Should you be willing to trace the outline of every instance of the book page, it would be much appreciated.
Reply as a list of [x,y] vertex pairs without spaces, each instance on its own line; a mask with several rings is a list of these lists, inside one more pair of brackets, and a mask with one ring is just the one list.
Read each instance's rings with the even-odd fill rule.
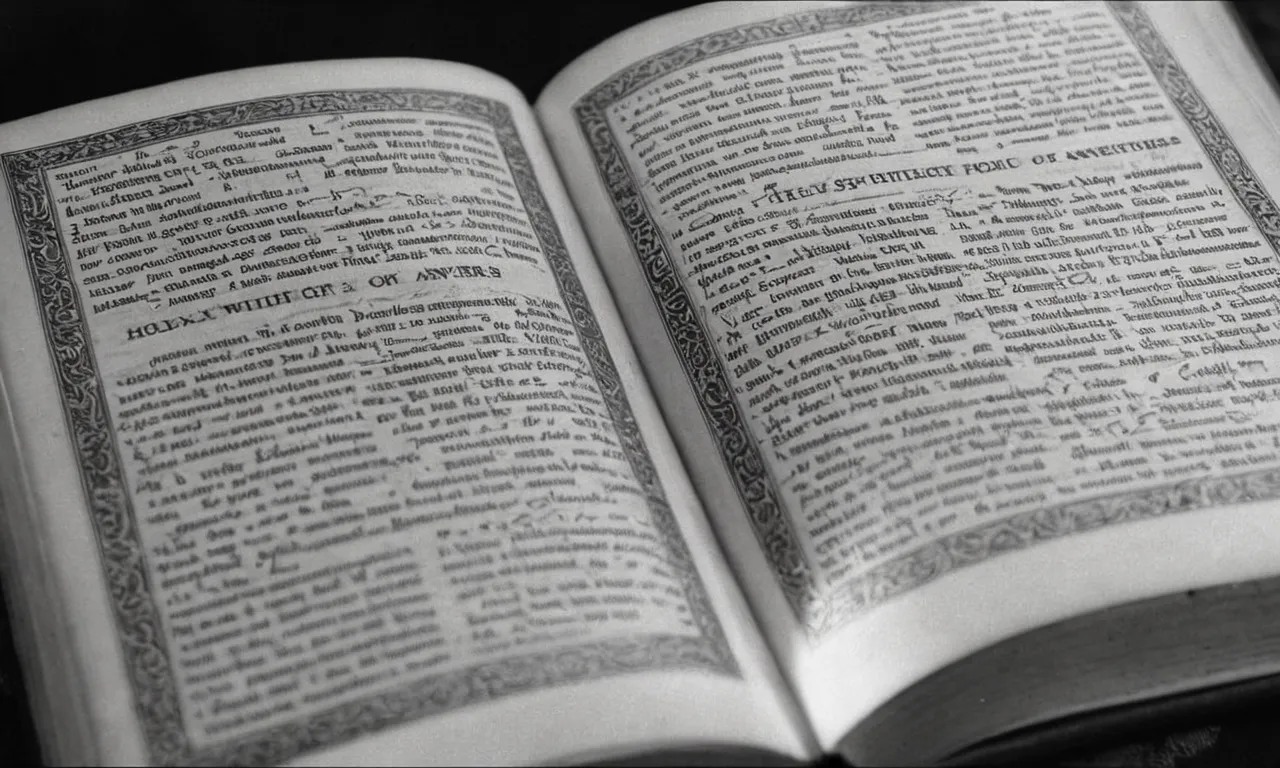
[[67,640],[91,731],[93,763],[422,763],[531,763],[663,748],[744,747],[791,758],[812,757],[810,742],[683,475],[527,104],[507,82],[464,66],[391,60],[294,65],[209,77],[118,97],[11,124],[0,133],[6,204],[0,234],[8,280],[0,289],[0,362],[22,466],[5,468],[29,493],[16,549],[41,548],[57,585],[37,622]]
[[1228,30],[1226,13],[1214,4],[857,2],[836,4],[717,4],[670,16],[606,42],[562,73],[537,101],[540,118],[704,500],[825,748],[896,691],[947,663],[1012,634],[1090,610],[1181,589],[1273,574],[1280,527],[1273,520],[1280,427],[1275,214],[1274,93]]

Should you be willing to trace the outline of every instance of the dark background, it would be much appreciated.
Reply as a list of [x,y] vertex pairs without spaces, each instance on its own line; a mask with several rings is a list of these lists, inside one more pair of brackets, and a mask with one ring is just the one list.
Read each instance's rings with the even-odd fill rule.
[[0,0],[0,123],[91,99],[193,76],[254,66],[328,59],[399,56],[460,61],[495,72],[513,81],[532,102],[553,75],[590,47],[639,22],[694,4],[677,2],[389,2],[385,0],[351,0],[347,2],[231,0],[166,4],[125,0],[109,3]]
[[[595,44],[644,20],[691,4],[672,2],[485,3],[352,0],[345,2],[264,2],[241,0],[196,3],[120,2],[106,3],[0,0],[0,123],[63,106],[196,75],[269,64],[329,59],[400,56],[461,61],[495,72],[514,82],[531,102],[556,72]],[[1082,745],[1079,750],[1037,764],[1163,768],[1280,765],[1280,704],[1217,714],[1204,722],[1167,723],[1158,729],[1129,734],[1119,743]],[[39,757],[4,616],[0,612],[0,764],[37,764]],[[1280,72],[1280,3],[1232,2],[1272,72]]]

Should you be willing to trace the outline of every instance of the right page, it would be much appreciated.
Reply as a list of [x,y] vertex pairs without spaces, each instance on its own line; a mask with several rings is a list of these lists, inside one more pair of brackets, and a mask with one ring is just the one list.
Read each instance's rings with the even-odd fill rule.
[[1280,372],[1276,256],[1280,243],[1275,94],[1219,3],[719,3],[665,17],[611,39],[560,74],[538,100],[538,114],[681,450],[759,617],[825,748],[911,683],[1003,638],[1079,614],[1162,594],[1276,574]]

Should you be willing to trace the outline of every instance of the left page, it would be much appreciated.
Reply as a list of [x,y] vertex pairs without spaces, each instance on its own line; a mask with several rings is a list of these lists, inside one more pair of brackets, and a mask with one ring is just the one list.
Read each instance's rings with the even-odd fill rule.
[[14,454],[5,469],[10,569],[43,584],[30,612],[41,663],[67,668],[91,745],[62,750],[63,725],[46,715],[42,730],[57,758],[102,763],[531,763],[681,748],[747,748],[800,760],[815,754],[678,463],[531,114],[519,91],[499,78],[461,65],[390,60],[293,65],[200,78],[30,118],[0,128],[5,183],[0,218],[0,362]]

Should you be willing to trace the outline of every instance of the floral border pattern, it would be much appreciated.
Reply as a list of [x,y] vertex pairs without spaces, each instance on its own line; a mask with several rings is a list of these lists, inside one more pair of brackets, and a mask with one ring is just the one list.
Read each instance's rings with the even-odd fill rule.
[[[600,177],[633,246],[670,339],[766,557],[796,617],[814,640],[890,599],[913,590],[959,568],[1043,542],[1115,524],[1257,500],[1280,498],[1280,468],[1255,470],[1227,477],[1201,478],[1029,511],[953,533],[881,564],[827,592],[820,589],[765,461],[750,435],[744,415],[707,333],[676,271],[661,234],[606,118],[606,110],[614,103],[663,76],[708,58],[758,45],[971,4],[906,1],[855,5],[787,16],[720,31],[667,50],[624,69],[597,86],[572,106],[575,119],[592,153]],[[1270,196],[1156,31],[1147,14],[1134,2],[1111,0],[1106,2],[1198,139],[1210,160],[1276,251],[1280,250],[1280,213]]]
[[[66,141],[0,156],[58,381],[67,425],[77,448],[81,481],[89,504],[137,710],[152,761],[157,764],[212,765],[273,764],[322,746],[340,742],[392,725],[519,692],[644,670],[691,669],[740,678],[741,673],[678,527],[621,384],[621,380],[507,106],[497,101],[453,92],[395,89],[296,94],[224,105],[146,121]],[[483,121],[494,130],[614,424],[615,430],[681,581],[697,636],[657,635],[599,641],[489,662],[412,681],[393,691],[366,696],[294,722],[207,747],[195,746],[186,731],[171,658],[109,415],[84,312],[75,290],[46,174],[57,167],[211,131],[303,116],[380,111],[443,112]]]

